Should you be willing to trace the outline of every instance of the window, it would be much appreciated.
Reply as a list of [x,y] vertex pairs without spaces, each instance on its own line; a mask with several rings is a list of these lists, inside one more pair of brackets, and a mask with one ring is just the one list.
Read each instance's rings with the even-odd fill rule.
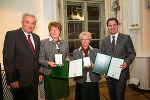
[[64,31],[66,35],[65,34],[65,39],[68,41],[69,45],[69,49],[70,53],[74,52],[72,51],[80,47],[81,43],[80,45],[79,34],[83,31],[88,31],[92,33],[92,40],[90,44],[93,47],[101,49],[100,48],[101,40],[103,37],[105,33],[104,30],[104,0],[65,0],[64,3],[64,11],[66,16],[64,18],[64,27],[65,31]]

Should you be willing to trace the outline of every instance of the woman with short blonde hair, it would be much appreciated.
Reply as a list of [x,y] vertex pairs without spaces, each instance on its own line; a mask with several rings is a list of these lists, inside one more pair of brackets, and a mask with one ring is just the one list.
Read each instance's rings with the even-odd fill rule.
[[84,35],[88,35],[88,37],[91,41],[92,37],[90,32],[82,32],[79,34],[79,38],[81,41],[81,37]]
[[88,37],[91,41],[92,37],[90,32],[82,32],[79,34],[79,38],[81,41],[81,37],[84,35],[88,35]]
[[92,38],[91,33],[89,32],[82,32],[79,34],[79,38],[81,42],[81,44],[80,48],[77,49],[73,51],[73,57],[74,61],[76,59],[80,59],[85,57],[89,57],[90,59],[91,65],[89,66],[84,66],[83,64],[83,75],[82,77],[78,77],[74,78],[74,80],[76,83],[76,89],[75,96],[75,100],[100,100],[99,89],[99,87],[98,82],[101,78],[100,74],[95,74],[97,73],[92,72],[92,68],[93,68],[96,57],[96,56],[99,51],[97,48],[94,48],[90,46],[90,41]]

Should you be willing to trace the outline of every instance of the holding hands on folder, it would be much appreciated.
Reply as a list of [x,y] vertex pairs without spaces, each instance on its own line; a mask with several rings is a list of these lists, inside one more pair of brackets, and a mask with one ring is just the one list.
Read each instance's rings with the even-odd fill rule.
[[[52,62],[48,62],[48,66],[49,64],[52,68],[56,67],[56,63]],[[68,58],[64,59],[67,61],[70,61],[70,59]]]
[[127,65],[125,61],[124,64],[119,65],[121,66],[119,67],[123,69],[122,70],[126,69],[127,67]]
[[67,61],[70,61],[70,59],[68,58],[64,59]]
[[49,64],[52,68],[56,67],[56,64],[54,62],[48,62],[48,66]]
[[91,66],[89,67],[87,67],[83,65],[83,69],[88,70],[89,69],[93,69],[94,65],[91,61]]
[[[120,67],[122,70],[122,71],[127,68],[127,65],[125,61],[124,64],[121,64]],[[104,76],[106,78],[108,78],[108,75],[107,77],[105,73]]]

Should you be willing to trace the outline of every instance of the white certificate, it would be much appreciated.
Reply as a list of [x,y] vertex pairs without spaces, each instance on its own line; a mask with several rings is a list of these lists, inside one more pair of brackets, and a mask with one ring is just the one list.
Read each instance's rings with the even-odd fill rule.
[[69,77],[73,77],[82,76],[83,75],[82,70],[82,59],[78,59],[76,60],[70,61],[69,66]]
[[85,57],[83,58],[84,66],[85,67],[90,67],[91,66],[90,57]]
[[121,70],[120,65],[124,63],[124,59],[120,59],[118,58],[112,57],[109,69],[107,75],[108,76],[119,80],[121,72]]
[[62,65],[63,64],[62,61],[62,54],[55,54],[55,61],[56,65]]

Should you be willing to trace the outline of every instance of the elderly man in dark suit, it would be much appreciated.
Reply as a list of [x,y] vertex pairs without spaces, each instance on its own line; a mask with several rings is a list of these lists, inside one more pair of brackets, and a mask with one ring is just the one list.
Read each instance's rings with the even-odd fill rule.
[[[38,100],[38,80],[39,82],[38,67],[39,54],[40,44],[40,40],[39,36],[31,32],[34,30],[37,21],[35,17],[35,16],[31,14],[25,13],[24,15],[23,13],[21,24],[22,22],[22,27],[16,30],[10,31],[7,32],[5,38],[3,52],[3,60],[4,66],[6,73],[6,77],[8,85],[10,85],[12,94],[14,100]],[[41,75],[40,78],[41,80]]]
[[75,100],[100,100],[99,89],[98,81],[102,79],[101,78],[100,74],[94,73],[92,72],[92,68],[93,68],[96,57],[96,56],[99,51],[97,48],[94,48],[90,46],[90,42],[92,38],[91,35],[91,33],[87,32],[81,32],[79,36],[79,38],[81,42],[81,47],[73,51],[73,59],[78,59],[86,57],[89,57],[91,62],[91,67],[88,67],[88,69],[85,65],[83,68],[83,75],[82,77],[78,77],[74,79],[76,81],[76,85]]
[[106,77],[107,79],[108,88],[109,90],[110,100],[125,100],[125,90],[127,81],[129,78],[129,67],[130,65],[133,61],[136,55],[134,47],[131,39],[129,35],[126,35],[118,32],[119,24],[118,25],[118,20],[115,18],[111,18],[107,20],[107,24],[108,30],[110,34],[110,35],[103,39],[102,44],[102,48],[101,52],[104,54],[111,56],[120,58],[125,59],[124,64],[121,65],[122,70],[119,81],[108,77]]

